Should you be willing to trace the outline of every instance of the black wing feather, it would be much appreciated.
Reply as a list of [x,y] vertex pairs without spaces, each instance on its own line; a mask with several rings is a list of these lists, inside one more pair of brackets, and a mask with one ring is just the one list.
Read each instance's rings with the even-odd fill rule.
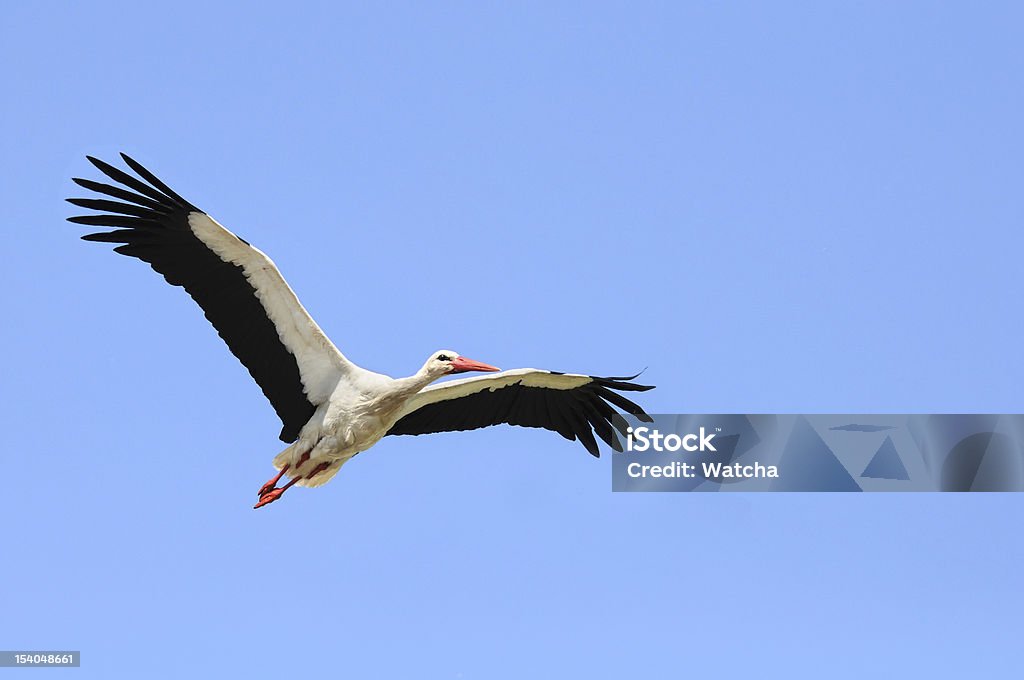
[[621,451],[621,445],[615,435],[618,425],[615,421],[616,412],[608,402],[648,422],[650,418],[641,407],[614,391],[646,391],[654,387],[630,382],[637,376],[608,378],[592,377],[590,382],[576,388],[564,390],[522,385],[521,381],[493,390],[487,388],[461,397],[426,404],[397,421],[387,435],[415,435],[441,432],[470,430],[501,424],[540,428],[556,432],[568,440],[579,440],[586,450],[597,458],[601,454],[594,433],[615,450]]
[[286,442],[294,441],[316,409],[305,394],[296,358],[280,340],[277,329],[269,318],[240,266],[222,260],[193,233],[188,222],[189,214],[203,212],[176,193],[136,161],[122,154],[126,163],[149,184],[98,159],[87,157],[93,165],[111,179],[127,188],[76,178],[75,183],[82,187],[126,202],[89,198],[67,199],[75,205],[103,213],[70,217],[72,223],[110,228],[115,230],[84,235],[83,240],[121,244],[114,248],[115,252],[145,261],[172,285],[182,286],[197,303],[233,353],[248,370],[269,400],[284,424],[279,438]]
[[84,188],[98,193],[132,202],[142,206],[150,208],[154,210],[161,211],[164,205],[158,202],[124,189],[99,182],[80,178],[73,178],[72,181]]

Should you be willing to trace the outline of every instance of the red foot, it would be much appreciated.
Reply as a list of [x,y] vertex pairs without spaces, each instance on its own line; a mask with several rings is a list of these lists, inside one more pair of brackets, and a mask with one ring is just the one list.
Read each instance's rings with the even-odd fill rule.
[[253,507],[256,509],[273,502],[280,498],[282,494],[299,481],[299,478],[294,478],[282,487],[278,488],[273,488],[260,496],[258,503]]
[[254,505],[254,509],[257,509],[275,501],[281,497],[285,490],[284,488],[274,488],[262,494],[256,505]]
[[261,498],[275,488],[277,484],[290,467],[289,465],[285,465],[279,472],[277,475],[263,485],[258,492],[259,497]]

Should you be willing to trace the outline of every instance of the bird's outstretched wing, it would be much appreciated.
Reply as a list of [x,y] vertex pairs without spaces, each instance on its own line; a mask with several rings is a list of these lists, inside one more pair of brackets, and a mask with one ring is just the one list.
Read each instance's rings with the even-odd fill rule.
[[411,435],[476,429],[499,424],[505,424],[548,429],[570,440],[578,440],[595,458],[600,456],[594,433],[617,452],[623,450],[613,430],[621,421],[612,420],[616,413],[613,405],[645,420],[650,419],[641,407],[617,392],[622,391],[644,391],[654,388],[629,382],[637,376],[605,378],[532,369],[519,369],[430,385],[412,398],[387,435]]
[[146,261],[172,285],[184,287],[261,388],[284,424],[279,438],[287,442],[294,441],[319,404],[328,399],[334,386],[352,367],[305,310],[272,261],[266,255],[217,223],[210,216],[181,197],[133,159],[122,153],[122,158],[139,178],[90,156],[88,160],[117,185],[76,178],[78,186],[112,198],[70,198],[70,203],[99,213],[67,218],[73,223],[114,229],[82,236],[84,240],[121,244],[114,251]]

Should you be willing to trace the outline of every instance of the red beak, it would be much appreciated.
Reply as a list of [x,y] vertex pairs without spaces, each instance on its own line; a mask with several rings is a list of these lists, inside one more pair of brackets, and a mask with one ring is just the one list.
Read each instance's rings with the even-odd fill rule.
[[459,356],[450,361],[453,368],[452,373],[460,373],[472,371],[491,372],[499,371],[502,369],[464,357]]

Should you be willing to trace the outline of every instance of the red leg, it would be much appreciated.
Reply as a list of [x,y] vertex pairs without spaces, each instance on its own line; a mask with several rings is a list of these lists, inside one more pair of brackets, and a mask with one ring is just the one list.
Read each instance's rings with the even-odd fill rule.
[[307,475],[306,474],[306,479],[311,479],[331,466],[331,462],[322,462],[312,471]]
[[[275,488],[277,484],[287,471],[292,468],[291,464],[286,464],[275,477],[270,480],[261,487],[257,495],[261,498]],[[300,458],[295,465],[296,472],[305,462],[309,461],[310,453],[306,451]]]
[[258,493],[259,497],[261,498],[270,491],[275,488],[277,484],[291,466],[287,464],[282,468],[277,475],[264,484],[260,489]]
[[[285,466],[273,481],[267,483],[271,485],[269,489],[261,493],[260,498],[254,509],[257,509],[275,501],[280,498],[283,493],[298,481],[301,477],[292,478],[287,484],[279,488],[275,488],[276,484],[289,466]],[[321,463],[308,474],[304,477],[310,479],[330,467],[332,463],[327,461]],[[309,457],[309,453],[305,453],[296,466],[297,470]]]

